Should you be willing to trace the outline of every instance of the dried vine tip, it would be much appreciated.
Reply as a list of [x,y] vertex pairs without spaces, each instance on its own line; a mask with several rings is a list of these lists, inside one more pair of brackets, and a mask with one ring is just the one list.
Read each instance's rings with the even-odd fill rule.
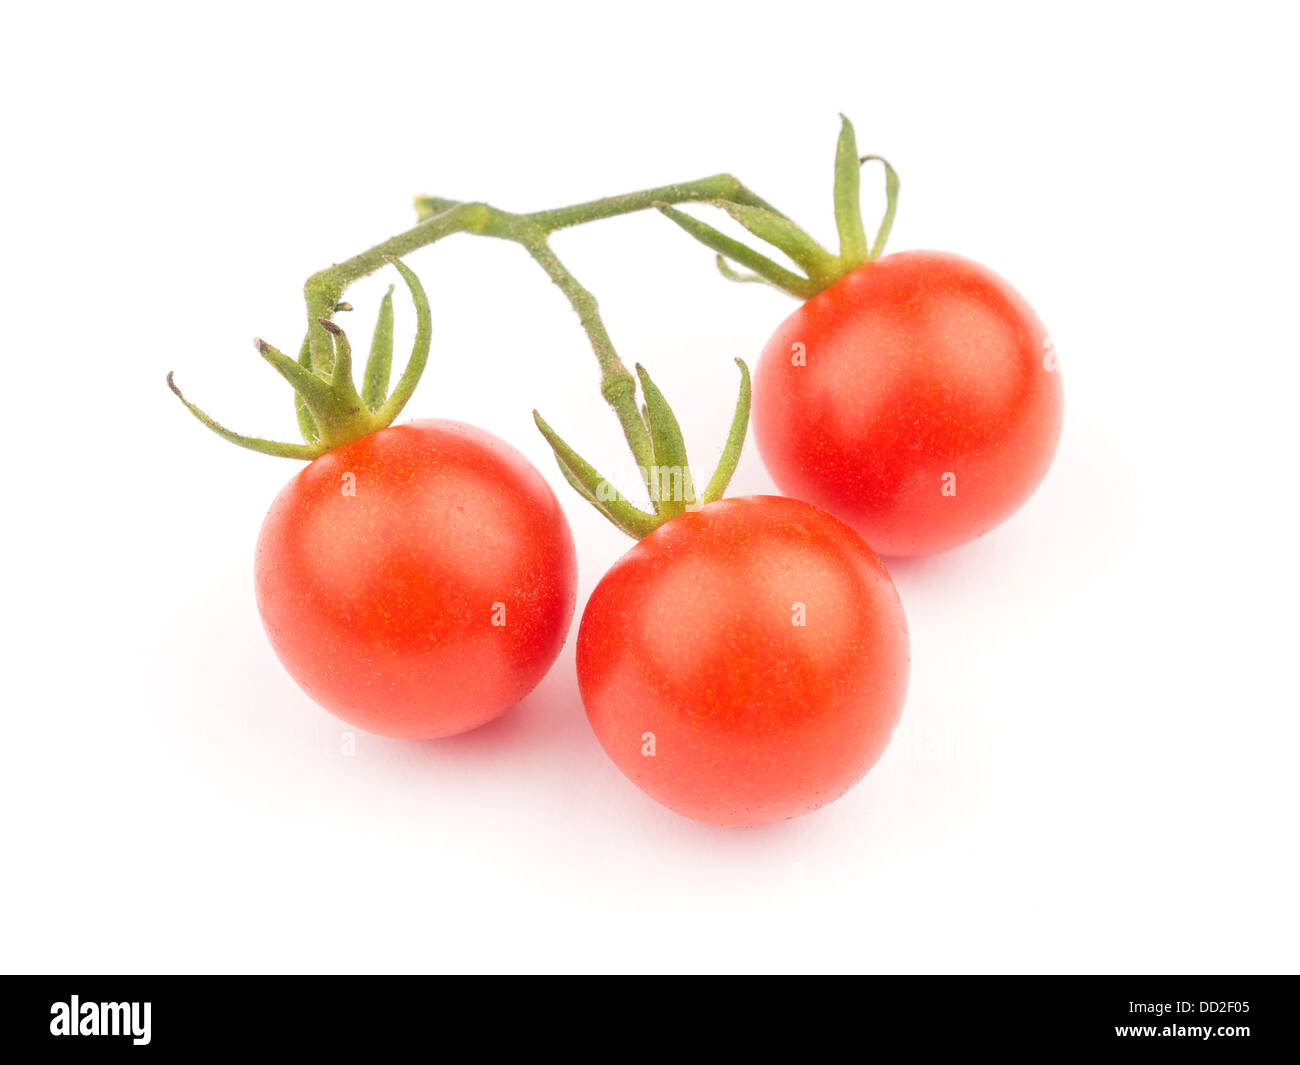
[[417,219],[421,221],[450,209],[459,205],[461,201],[440,197],[421,195],[414,198],[414,204],[417,214]]
[[341,312],[351,312],[354,308],[350,303],[344,302],[336,303],[334,310],[336,313]]
[[344,330],[331,320],[323,317],[316,319],[320,325],[330,333],[335,336],[343,335]]

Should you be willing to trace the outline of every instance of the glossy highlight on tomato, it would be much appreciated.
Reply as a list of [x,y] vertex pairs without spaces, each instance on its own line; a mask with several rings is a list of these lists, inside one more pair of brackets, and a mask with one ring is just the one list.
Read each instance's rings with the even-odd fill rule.
[[570,529],[556,498],[540,473],[518,452],[488,432],[453,421],[420,421],[385,429],[335,449],[312,462],[281,491],[264,521],[256,550],[256,595],[264,625],[280,661],[312,699],[345,721],[367,731],[393,737],[434,738],[467,731],[493,719],[518,702],[542,679],[563,645],[575,606],[576,556]]
[[891,579],[872,550],[845,524],[806,503],[775,496],[723,499],[673,519],[644,538],[615,564],[593,592],[580,625],[577,654],[580,694],[594,732],[619,769],[653,798],[684,816],[721,825],[755,825],[803,815],[837,798],[861,779],[884,751],[903,706],[910,666],[906,621]]
[[763,461],[782,492],[824,508],[852,525],[878,553],[890,557],[941,552],[974,539],[1008,518],[1034,491],[1050,467],[1063,425],[1063,390],[1052,342],[1032,309],[1005,281],[981,265],[948,253],[917,251],[892,254],[863,265],[805,303],[779,327],[765,348],[754,378],[754,431]]

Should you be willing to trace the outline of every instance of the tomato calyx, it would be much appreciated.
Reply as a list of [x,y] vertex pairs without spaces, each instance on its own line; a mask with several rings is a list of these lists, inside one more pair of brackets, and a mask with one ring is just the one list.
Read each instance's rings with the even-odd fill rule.
[[[766,283],[802,300],[808,300],[883,253],[895,217],[899,187],[898,174],[881,155],[859,155],[852,123],[843,114],[836,154],[834,184],[834,210],[839,243],[839,253],[832,253],[781,212],[768,205],[743,204],[719,198],[711,201],[751,234],[785,254],[803,273],[790,269],[702,221],[666,203],[655,204],[657,209],[689,234],[715,252],[718,269],[729,281]],[[868,243],[860,205],[860,173],[863,163],[879,161],[885,170],[887,207],[874,239]],[[736,269],[737,265],[749,269],[749,274]]]
[[533,413],[536,424],[552,448],[563,477],[577,492],[620,530],[639,540],[675,517],[723,498],[740,458],[748,426],[751,402],[751,383],[748,367],[741,359],[734,360],[742,373],[740,390],[728,436],[716,468],[702,492],[696,492],[681,428],[667,401],[642,365],[634,366],[642,395],[641,418],[650,440],[650,463],[644,464],[633,448],[652,509],[648,512],[632,504],[615,486],[571,447],[551,428],[535,409]]
[[[238,434],[224,427],[183,395],[170,372],[167,377],[168,386],[197,419],[223,439],[250,450],[281,457],[314,460],[329,451],[390,426],[408,402],[426,366],[431,344],[431,312],[426,294],[416,275],[396,257],[384,257],[399,272],[411,295],[417,314],[416,335],[411,356],[395,387],[389,392],[393,347],[394,318],[391,286],[382,300],[359,392],[354,381],[351,345],[344,330],[325,316],[316,319],[331,341],[332,351],[326,365],[314,365],[308,340],[304,341],[297,361],[260,339],[253,341],[259,353],[294,389],[302,444],[275,441]],[[335,311],[351,311],[351,305],[342,302],[334,306]]]

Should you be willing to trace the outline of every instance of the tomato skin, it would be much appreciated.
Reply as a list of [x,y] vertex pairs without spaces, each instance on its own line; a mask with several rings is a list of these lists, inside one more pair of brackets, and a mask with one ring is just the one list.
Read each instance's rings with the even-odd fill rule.
[[[764,463],[783,492],[824,508],[849,523],[883,556],[938,553],[972,540],[1002,522],[1024,503],[1045,475],[1058,445],[1063,416],[1063,389],[1050,340],[1033,310],[1004,280],[978,264],[945,252],[900,252],[864,265],[799,308],[776,331],[759,359],[754,388],[754,432]],[[797,344],[802,344],[806,365],[795,365]]]
[[[495,718],[523,698],[541,680],[563,645],[576,603],[576,556],[571,531],[553,492],[538,471],[507,443],[475,427],[449,421],[420,421],[386,429],[339,448],[312,462],[283,489],[266,515],[257,546],[255,572],[257,600],[268,636],[283,665],[314,701],[355,727],[395,738],[435,738],[467,731]],[[356,494],[345,494],[351,473]]]
[[[581,697],[594,732],[619,769],[658,802],[692,819],[728,826],[759,825],[804,814],[832,801],[858,781],[879,758],[901,713],[907,687],[909,648],[905,618],[892,581],[874,553],[850,527],[808,504],[778,496],[724,499],[674,519],[644,538],[615,564],[596,587],[584,612],[578,635],[577,664]],[[803,604],[803,625],[796,625],[796,604]],[[655,754],[642,753],[652,733]]]

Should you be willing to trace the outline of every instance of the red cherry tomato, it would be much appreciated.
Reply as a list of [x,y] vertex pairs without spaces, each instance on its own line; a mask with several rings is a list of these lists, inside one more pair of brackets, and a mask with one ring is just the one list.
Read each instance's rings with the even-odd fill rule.
[[1063,418],[1063,389],[1050,340],[1032,309],[1006,282],[982,266],[950,254],[903,251],[866,264],[803,305],[780,326],[764,350],[755,376],[754,431],[766,467],[783,492],[823,507],[853,526],[882,556],[917,555],[942,551],[972,540],[1006,519],[1029,497],[1045,475],[1057,447]]
[[572,535],[559,504],[543,477],[517,451],[487,432],[451,421],[421,421],[382,430],[317,458],[282,490],[265,518],[256,552],[256,591],[262,619],[278,657],[305,692],[326,709],[361,729],[393,737],[432,738],[463,732],[487,722],[515,704],[541,680],[562,647],[575,605],[576,561]]
[[684,816],[723,825],[753,825],[799,816],[832,801],[861,779],[885,749],[904,703],[909,663],[907,625],[892,581],[874,553],[850,528],[824,512],[797,500],[774,497],[725,499],[674,519],[645,537],[615,564],[592,593],[580,626],[576,656],[581,696],[594,731],[617,767],[650,796]]

